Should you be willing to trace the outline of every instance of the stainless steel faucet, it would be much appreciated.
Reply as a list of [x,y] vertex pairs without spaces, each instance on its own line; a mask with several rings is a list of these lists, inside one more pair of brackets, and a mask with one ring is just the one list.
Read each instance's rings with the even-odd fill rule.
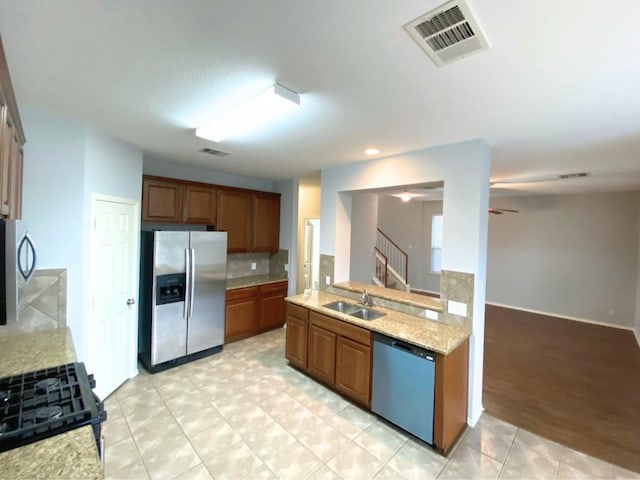
[[369,294],[363,287],[363,292],[361,296],[361,300],[362,304],[366,306],[370,306]]

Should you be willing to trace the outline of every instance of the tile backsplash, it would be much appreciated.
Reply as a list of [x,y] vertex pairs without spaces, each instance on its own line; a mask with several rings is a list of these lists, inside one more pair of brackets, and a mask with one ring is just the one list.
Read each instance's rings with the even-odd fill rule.
[[0,335],[49,329],[66,326],[67,269],[43,269],[36,270],[24,290],[21,298],[17,322],[11,323],[0,327]]
[[[282,274],[283,278],[287,278],[287,274],[284,270],[284,266],[288,261],[288,250],[281,250],[272,254],[267,252],[263,253],[245,253],[229,254],[227,257],[227,278],[237,278],[255,275],[267,275],[265,274],[277,275]],[[251,268],[255,263],[255,269]]]

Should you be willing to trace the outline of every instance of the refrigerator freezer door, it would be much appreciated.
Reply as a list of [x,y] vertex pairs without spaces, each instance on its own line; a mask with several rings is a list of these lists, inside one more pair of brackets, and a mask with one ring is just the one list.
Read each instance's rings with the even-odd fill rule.
[[[187,323],[185,302],[179,302],[162,305],[157,305],[154,300],[153,306],[151,352],[151,361],[153,365],[185,356],[187,348]],[[154,232],[153,281],[154,298],[157,286],[156,279],[159,275],[182,273],[187,273],[187,259],[186,252],[189,247],[189,232],[163,231]]]
[[183,310],[184,302],[178,302],[154,306],[154,319],[152,329],[152,339],[151,360],[152,366],[157,364],[185,356],[186,352],[186,321],[183,317]]
[[190,309],[191,315],[189,319],[187,347],[187,355],[223,344],[226,284],[226,259],[227,237],[226,232],[191,232],[191,244],[194,269],[193,274],[192,293]]
[[189,248],[189,232],[183,231],[156,231],[154,237],[154,276],[167,274],[180,273],[185,273],[187,267],[185,261],[185,250]]

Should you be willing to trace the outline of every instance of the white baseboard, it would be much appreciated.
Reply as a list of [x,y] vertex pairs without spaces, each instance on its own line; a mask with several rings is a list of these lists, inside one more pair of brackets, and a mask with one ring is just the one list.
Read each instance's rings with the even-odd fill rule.
[[598,321],[578,317],[574,317],[563,314],[542,311],[515,306],[491,302],[486,302],[486,304],[516,310],[528,312],[542,315],[565,319],[586,323],[603,326],[626,330],[634,331],[634,328],[630,326],[624,326]]

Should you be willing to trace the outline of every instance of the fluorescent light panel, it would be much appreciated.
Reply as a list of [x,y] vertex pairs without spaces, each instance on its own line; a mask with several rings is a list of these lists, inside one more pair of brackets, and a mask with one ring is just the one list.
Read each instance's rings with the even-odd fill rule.
[[274,121],[300,106],[300,96],[295,92],[277,83],[268,89],[234,109],[227,112],[218,118],[196,129],[196,136],[217,142],[254,130]]

